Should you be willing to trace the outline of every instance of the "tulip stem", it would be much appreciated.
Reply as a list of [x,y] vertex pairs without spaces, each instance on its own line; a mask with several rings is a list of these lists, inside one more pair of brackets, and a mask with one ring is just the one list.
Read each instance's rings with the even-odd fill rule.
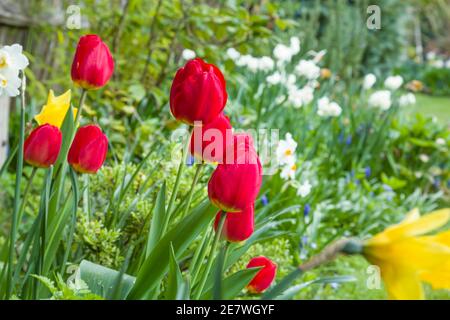
[[[179,165],[175,182],[169,202],[166,210],[167,218],[166,217],[162,230],[162,234],[160,235],[164,235],[168,226],[172,213],[171,211],[178,193],[180,183],[182,174],[185,166],[187,153],[190,142],[190,141],[188,138],[183,149],[181,159]],[[192,130],[188,136],[189,138],[192,134]]]
[[218,245],[222,232],[225,221],[226,214],[224,211],[220,216],[218,225],[211,248],[209,254],[207,264],[205,269],[200,280],[200,282],[194,299],[197,300],[199,299],[206,283],[207,278],[210,273],[211,269],[214,259],[214,254]]
[[221,250],[217,260],[217,264],[215,278],[215,284],[213,290],[213,300],[222,300],[223,298],[223,282],[222,275],[224,271],[224,264],[225,266],[230,243],[227,240]]
[[10,243],[8,260],[7,267],[6,299],[9,299],[12,293],[12,280],[13,275],[12,273],[17,229],[19,208],[20,198],[20,188],[22,176],[23,166],[23,157],[25,129],[25,75],[22,71],[21,101],[20,118],[19,145],[18,150],[16,172],[14,203],[12,218],[12,223],[10,233]]
[[72,140],[75,135],[76,129],[80,120],[82,110],[87,93],[87,90],[83,88],[81,92],[79,107],[76,114],[74,125],[74,132],[72,136]]
[[189,192],[189,193],[185,209],[183,214],[181,218],[182,218],[188,213],[193,196],[196,184],[197,184],[201,174],[202,170],[204,166],[204,162],[201,162],[203,163],[197,165],[196,171],[194,176],[191,188]]

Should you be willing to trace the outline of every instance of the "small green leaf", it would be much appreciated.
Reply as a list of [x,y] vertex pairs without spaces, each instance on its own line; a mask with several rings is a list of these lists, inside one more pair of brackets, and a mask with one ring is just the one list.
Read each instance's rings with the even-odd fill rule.
[[[118,271],[96,264],[86,260],[83,260],[79,267],[79,276],[88,286],[91,292],[105,298],[110,297],[113,293],[117,280],[120,275]],[[135,278],[124,273],[121,278],[120,290],[117,296],[118,299],[124,299],[131,289],[135,281]]]
[[164,224],[163,222],[166,214],[165,207],[166,187],[166,183],[164,182],[157,196],[152,219],[149,232],[146,251],[146,257],[148,257],[150,253],[158,242],[162,235],[162,228]]
[[173,300],[177,298],[178,292],[181,288],[183,284],[183,279],[182,274],[175,256],[175,254],[172,243],[170,245],[170,254],[169,267],[168,280],[167,287],[165,295],[166,299]]
[[[249,268],[238,271],[224,279],[222,285],[222,298],[227,300],[230,299],[234,299],[242,290],[253,278],[256,274],[262,267],[257,267],[255,268]],[[211,299],[213,294],[213,288],[211,287],[202,295],[202,299]]]

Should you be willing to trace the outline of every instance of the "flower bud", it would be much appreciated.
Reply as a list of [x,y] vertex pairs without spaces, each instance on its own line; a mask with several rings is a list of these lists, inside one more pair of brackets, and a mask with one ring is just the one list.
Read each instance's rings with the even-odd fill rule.
[[71,70],[71,76],[73,81],[79,86],[88,90],[101,88],[108,82],[112,75],[114,68],[114,61],[107,45],[103,42],[99,36],[95,35],[87,35],[80,38],[76,50]]
[[267,258],[263,256],[259,256],[251,259],[246,268],[262,267],[255,276],[250,282],[247,286],[247,289],[252,293],[261,293],[267,289],[270,286],[274,279],[276,274],[277,266],[274,262]]
[[[249,238],[252,234],[254,230],[254,206],[253,204],[241,212],[226,213],[225,219],[223,227],[221,236],[225,239],[230,242],[238,242],[243,241]],[[218,223],[219,225],[220,218],[223,213],[222,211],[218,211],[214,224],[214,228],[217,233]]]
[[170,108],[173,115],[176,119],[189,125],[193,125],[195,121],[201,121],[204,125],[214,120],[223,110],[227,101],[227,96],[225,80],[221,72],[216,66],[206,63],[198,57],[196,59],[188,61],[186,65],[178,70],[172,84],[170,95]]
[[89,173],[93,174],[98,171],[105,161],[108,148],[108,140],[105,134],[103,134],[100,128],[95,125],[87,125],[78,129],[68,154],[68,162],[78,173]]
[[34,129],[24,143],[24,160],[30,165],[41,168],[48,168],[56,162],[61,148],[62,140],[62,134],[58,127],[48,124],[44,124]]

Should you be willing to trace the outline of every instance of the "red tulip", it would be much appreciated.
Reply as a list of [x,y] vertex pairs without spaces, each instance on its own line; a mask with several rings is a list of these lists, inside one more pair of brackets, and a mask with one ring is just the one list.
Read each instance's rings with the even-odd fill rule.
[[269,259],[263,256],[259,256],[251,259],[246,268],[260,267],[261,265],[262,267],[257,273],[247,286],[247,289],[252,293],[260,293],[266,290],[270,286],[274,279],[276,274],[277,265]]
[[[254,206],[253,204],[241,212],[227,213],[225,219],[222,231],[222,237],[231,242],[238,242],[243,241],[249,238],[252,234],[254,230]],[[214,227],[215,231],[217,231],[218,226],[222,211],[219,211],[216,216]]]
[[176,119],[192,126],[197,121],[201,121],[204,125],[214,120],[223,110],[227,101],[226,82],[220,70],[212,64],[208,64],[199,58],[188,61],[186,65],[178,70],[173,81],[170,94],[170,108],[173,115]]
[[222,113],[211,122],[200,127],[196,126],[193,131],[190,142],[190,149],[192,154],[197,158],[205,161],[223,163],[224,161],[224,155],[228,140],[232,140],[232,127],[228,118]]
[[41,168],[48,168],[56,162],[61,148],[62,140],[62,133],[58,127],[48,124],[44,124],[34,129],[24,143],[24,160],[30,165]]
[[230,212],[237,212],[245,210],[249,205],[253,204],[258,194],[262,180],[262,169],[261,164],[252,142],[250,136],[243,134],[234,135],[234,143],[227,147],[225,163],[217,166],[210,179],[208,185],[208,194],[211,202],[223,211]]
[[87,125],[78,129],[68,154],[68,162],[78,173],[96,173],[104,163],[108,148],[108,140],[105,134],[103,134],[100,128],[95,125]]
[[72,80],[79,86],[85,89],[98,89],[104,86],[108,82],[112,75],[114,68],[114,62],[108,47],[98,35],[87,35],[80,38],[77,47],[72,65],[71,74]]

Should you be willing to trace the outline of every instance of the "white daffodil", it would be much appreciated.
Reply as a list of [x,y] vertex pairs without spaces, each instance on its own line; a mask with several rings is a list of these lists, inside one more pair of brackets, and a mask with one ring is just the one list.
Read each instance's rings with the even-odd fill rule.
[[242,55],[234,48],[228,48],[226,52],[227,56],[232,60],[235,61]]
[[273,69],[275,64],[273,59],[272,58],[267,56],[262,56],[264,57],[259,58],[258,65],[259,70],[264,71],[269,71]]
[[19,89],[22,83],[19,77],[19,71],[23,70],[28,66],[29,62],[25,55],[22,52],[22,46],[18,44],[13,44],[13,45],[0,48],[0,95],[5,94],[12,97],[16,96],[20,93]]
[[196,53],[192,50],[188,49],[184,49],[182,52],[182,58],[185,60],[190,60],[195,58],[196,57]]
[[391,92],[387,90],[381,90],[374,92],[369,98],[368,103],[371,107],[378,108],[382,110],[388,110],[391,106]]
[[275,85],[280,84],[283,78],[280,72],[277,71],[272,74],[266,77],[266,80],[269,85]]
[[302,76],[309,80],[313,80],[317,79],[320,75],[320,67],[318,67],[314,61],[310,60],[300,60],[298,64],[295,68],[297,75]]
[[299,89],[294,86],[293,87],[289,89],[289,93],[288,98],[289,102],[296,108],[299,108],[310,103],[314,98],[314,90],[313,88],[309,86],[305,86],[301,89]]
[[280,140],[278,145],[276,149],[276,154],[277,160],[279,164],[286,164],[295,163],[295,153],[297,146],[297,142],[293,139],[291,134],[290,133],[286,133],[285,138],[284,140]]
[[283,64],[288,62],[291,61],[292,57],[292,52],[291,48],[283,44],[277,44],[274,49],[273,51],[273,55],[276,59],[279,62]]
[[296,172],[297,168],[296,164],[293,160],[292,162],[285,164],[281,171],[280,176],[281,178],[285,180],[294,179],[295,177]]
[[336,102],[330,101],[328,97],[323,97],[318,100],[318,109],[317,114],[322,117],[336,117],[340,115],[342,111],[342,109]]
[[298,195],[303,198],[309,195],[311,191],[312,187],[312,185],[308,182],[310,181],[305,181],[304,183],[300,184],[297,188],[297,195]]
[[10,46],[3,46],[0,50],[0,72],[4,74],[4,76],[6,71],[9,75],[11,74],[18,73],[18,71],[23,70],[28,66],[29,62],[26,56],[22,52],[22,46],[18,44],[14,44]]
[[401,96],[400,95],[399,101],[399,105],[402,106],[414,105],[416,102],[416,98],[414,94],[412,93],[408,93]]
[[19,74],[13,70],[4,70],[6,71],[0,72],[0,96],[4,94],[8,96],[13,97],[17,96],[20,92],[19,89],[21,85],[21,79],[19,78]]
[[294,55],[298,54],[300,51],[300,40],[299,38],[294,36],[290,38],[290,46],[291,54]]
[[377,80],[375,75],[371,73],[365,75],[363,83],[363,87],[366,91],[367,90],[371,88],[372,88],[376,81]]
[[403,83],[403,78],[399,75],[395,76],[390,76],[385,80],[384,85],[387,89],[392,90],[396,90],[401,87],[401,86]]

